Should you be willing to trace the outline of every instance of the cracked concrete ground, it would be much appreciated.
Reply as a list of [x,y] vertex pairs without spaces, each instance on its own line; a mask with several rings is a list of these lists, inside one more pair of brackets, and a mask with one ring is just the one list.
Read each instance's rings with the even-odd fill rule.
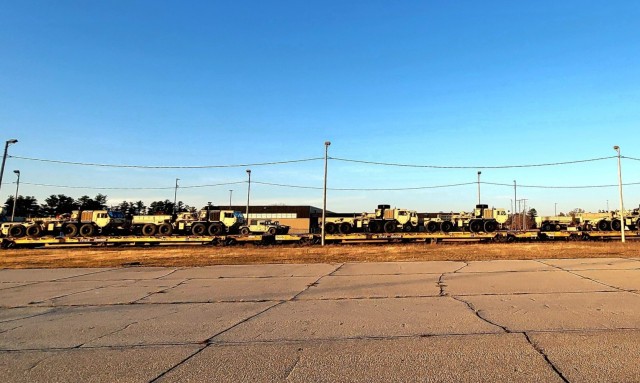
[[636,360],[640,352],[640,259],[519,260],[464,262],[419,262],[228,266],[189,268],[154,268],[23,270],[0,270],[0,381],[22,382],[113,381],[129,382],[238,381],[375,381],[548,381],[553,382],[640,381],[640,367]]

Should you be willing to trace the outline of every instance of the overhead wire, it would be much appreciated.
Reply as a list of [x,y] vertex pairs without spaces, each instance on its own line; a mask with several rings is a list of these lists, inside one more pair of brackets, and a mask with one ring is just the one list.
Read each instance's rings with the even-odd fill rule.
[[488,166],[484,165],[478,166],[454,166],[432,165],[410,164],[396,163],[372,161],[359,160],[335,157],[328,157],[332,160],[338,161],[364,164],[388,166],[400,167],[421,168],[446,169],[495,169],[518,168],[540,167],[566,165],[591,162],[604,160],[608,159],[617,158],[617,156],[609,156],[605,157],[601,157],[588,159],[568,161],[547,163],[533,164],[505,165]]
[[278,165],[296,163],[315,161],[324,159],[320,157],[278,161],[274,161],[257,163],[235,164],[209,165],[140,165],[118,164],[91,163],[85,162],[78,162],[37,158],[9,155],[10,158],[33,161],[71,165],[100,167],[119,168],[155,169],[198,169],[221,168],[252,167],[259,166]]

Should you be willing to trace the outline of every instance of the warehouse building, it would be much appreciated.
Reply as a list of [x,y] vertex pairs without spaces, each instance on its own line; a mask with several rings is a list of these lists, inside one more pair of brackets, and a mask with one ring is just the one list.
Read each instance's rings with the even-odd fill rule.
[[[281,224],[290,226],[290,233],[295,234],[312,233],[319,232],[319,223],[322,218],[322,209],[312,206],[260,205],[250,205],[248,219],[263,219],[277,221]],[[239,211],[246,215],[246,206],[235,205],[231,206],[221,206],[215,207],[221,209],[229,209]]]

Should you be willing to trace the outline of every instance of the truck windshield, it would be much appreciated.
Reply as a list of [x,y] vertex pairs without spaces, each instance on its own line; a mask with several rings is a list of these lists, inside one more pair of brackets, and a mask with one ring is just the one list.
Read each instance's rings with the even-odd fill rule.
[[109,211],[108,214],[109,217],[112,218],[116,219],[120,219],[124,218],[124,213],[117,211]]
[[242,219],[243,217],[243,216],[242,212],[236,211],[235,210],[234,215],[235,217],[239,219]]

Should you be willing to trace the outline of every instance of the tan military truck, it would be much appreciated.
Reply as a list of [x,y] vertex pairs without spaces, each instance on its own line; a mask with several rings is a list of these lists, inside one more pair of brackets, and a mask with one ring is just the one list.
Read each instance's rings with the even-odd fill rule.
[[508,215],[505,209],[501,208],[490,208],[485,204],[477,204],[473,212],[449,213],[445,213],[439,214],[437,218],[425,220],[422,224],[427,232],[432,232],[441,231],[447,233],[453,231],[463,231],[467,230],[474,233],[483,232],[489,233],[494,232],[502,226],[508,220]]
[[348,234],[352,232],[366,232],[379,233],[383,232],[388,233],[392,233],[398,231],[402,231],[406,232],[417,231],[419,226],[418,215],[416,211],[406,209],[396,208],[391,209],[389,205],[379,205],[374,213],[364,213],[354,216],[330,217],[325,218],[325,234],[336,234],[334,233]]
[[148,236],[160,235],[165,236],[171,236],[174,230],[173,223],[173,215],[134,215],[131,220],[130,225],[131,230],[134,234]]
[[74,237],[78,235],[85,237],[90,237],[96,235],[108,235],[122,233],[126,233],[126,220],[123,213],[109,210],[76,210],[69,214],[64,214],[58,217],[34,218],[28,220],[22,223],[7,225],[8,232],[7,236],[15,237],[17,238],[26,236],[33,237],[39,237],[45,235],[61,235],[69,237]]
[[244,224],[245,220],[242,212],[230,210],[221,210],[206,208],[194,213],[187,212],[179,214],[173,224],[174,232],[200,236],[209,234],[213,236],[238,233],[240,226]]
[[542,231],[557,231],[566,230],[570,227],[576,228],[572,226],[573,222],[573,218],[570,216],[536,216],[534,221],[535,221],[537,227]]
[[270,236],[287,234],[290,227],[286,225],[281,225],[279,221],[263,220],[257,220],[253,219],[249,220],[249,224],[241,226],[239,230],[240,234],[244,235],[255,234],[265,234]]

